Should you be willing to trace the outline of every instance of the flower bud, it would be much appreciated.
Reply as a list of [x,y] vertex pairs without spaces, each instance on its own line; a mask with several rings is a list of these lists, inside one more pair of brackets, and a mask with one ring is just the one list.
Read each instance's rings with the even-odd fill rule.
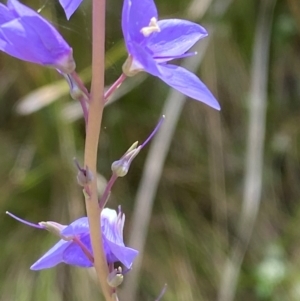
[[130,164],[125,160],[121,159],[112,163],[111,168],[112,171],[119,177],[124,177],[128,172]]
[[109,285],[110,286],[114,288],[118,287],[123,281],[122,267],[118,267],[118,269],[114,269],[111,273],[110,272],[107,278],[107,282]]
[[119,177],[123,177],[127,174],[130,167],[131,163],[133,160],[137,155],[140,152],[141,148],[139,145],[137,148],[138,142],[135,142],[127,151],[121,159],[114,162],[112,164],[111,168],[113,172],[114,173]]

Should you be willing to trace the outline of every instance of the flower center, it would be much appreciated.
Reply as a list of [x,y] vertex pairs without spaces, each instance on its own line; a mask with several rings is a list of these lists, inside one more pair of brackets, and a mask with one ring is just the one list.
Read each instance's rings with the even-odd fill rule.
[[139,31],[146,37],[150,36],[153,32],[160,32],[160,28],[157,23],[157,21],[155,17],[152,17],[150,21],[149,26],[145,27],[144,27]]

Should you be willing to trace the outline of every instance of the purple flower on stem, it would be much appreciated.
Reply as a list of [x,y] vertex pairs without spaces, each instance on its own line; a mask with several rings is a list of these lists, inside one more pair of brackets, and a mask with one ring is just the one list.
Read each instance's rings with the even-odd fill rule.
[[63,73],[70,73],[75,70],[75,64],[72,53],[72,49],[53,26],[36,12],[16,0],[8,0],[7,7],[0,2],[0,50],[10,55],[22,60],[47,66],[58,69]]
[[132,76],[141,71],[145,71],[154,76],[158,77],[171,87],[192,98],[199,100],[212,107],[218,110],[220,109],[219,103],[205,85],[194,74],[179,66],[166,63],[171,60],[181,58],[196,54],[194,53],[186,53],[197,41],[207,36],[207,31],[201,26],[197,24],[186,20],[174,19],[170,19],[157,21],[158,17],[157,9],[153,0],[124,0],[122,19],[122,27],[124,38],[129,56],[123,67],[123,72],[128,76]]
[[59,0],[59,1],[65,12],[67,19],[69,20],[71,16],[72,16],[75,11],[79,6],[81,4],[82,0]]
[[[90,238],[88,219],[87,217],[83,217],[76,220],[67,226],[54,222],[41,222],[38,224],[34,224],[21,219],[8,212],[7,214],[21,222],[30,226],[41,229],[45,229],[59,236],[62,239],[57,243],[37,261],[31,266],[30,270],[39,270],[53,267],[60,263],[64,263],[81,267],[92,267],[94,262]],[[125,217],[119,206],[119,213],[117,214],[115,210],[104,208],[101,214],[101,226],[102,230],[104,251],[106,256],[107,264],[119,261],[127,268],[130,268],[135,258],[138,254],[138,251],[125,246],[123,240],[123,229],[125,221]]]

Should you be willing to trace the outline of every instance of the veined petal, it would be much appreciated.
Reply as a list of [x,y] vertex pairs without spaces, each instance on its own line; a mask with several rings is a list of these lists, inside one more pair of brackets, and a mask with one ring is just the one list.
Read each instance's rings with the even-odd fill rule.
[[111,209],[105,208],[102,212],[101,218],[102,230],[103,237],[110,241],[124,246],[124,241],[123,243],[122,235],[121,237],[119,231],[117,228],[117,215],[116,211]]
[[[198,100],[204,103],[217,110],[220,110],[220,106],[218,102],[213,95],[206,86],[202,83],[198,77],[189,71],[179,66],[168,64],[164,64],[166,65],[161,65],[160,69],[162,70],[162,74],[166,73],[166,76],[164,75],[159,76],[162,80],[170,86],[191,98]],[[172,76],[169,75],[172,74]]]
[[157,20],[157,15],[158,17],[156,6],[153,0],[124,0],[122,15],[122,28],[125,42],[128,49],[128,42],[133,41],[136,43],[140,43],[143,41],[144,37],[140,31],[143,27],[147,27],[149,25],[151,18],[155,17]]
[[201,26],[195,23],[186,20],[174,19],[167,20],[158,21],[158,25],[160,29],[160,32],[154,32],[147,38],[143,41],[142,45],[148,48],[151,52],[154,58],[157,57],[168,57],[167,61],[170,60],[170,57],[174,56],[174,58],[180,56],[189,50],[199,39],[203,38],[208,35],[206,30]]
[[61,240],[56,244],[47,252],[37,261],[29,268],[32,270],[36,270],[45,269],[53,267],[62,262],[63,262],[63,253],[68,246],[72,244],[72,242],[68,241]]
[[72,16],[75,11],[79,6],[81,4],[82,0],[59,0],[59,1],[65,12],[67,19],[69,20],[71,16]]
[[80,235],[78,234],[88,233],[89,231],[88,217],[83,217],[78,219],[73,222],[63,230],[61,232],[62,235],[67,237],[69,236]]
[[112,262],[118,261],[122,262],[129,269],[134,259],[138,255],[138,251],[127,247],[125,247],[123,240],[123,229],[125,217],[121,212],[117,215],[116,211],[106,208],[102,212],[101,218],[102,224],[103,242],[107,260],[110,263],[114,263]]

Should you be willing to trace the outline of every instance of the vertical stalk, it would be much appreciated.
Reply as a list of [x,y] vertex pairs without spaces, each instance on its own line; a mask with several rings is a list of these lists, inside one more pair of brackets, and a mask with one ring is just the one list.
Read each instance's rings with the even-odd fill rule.
[[249,245],[257,218],[261,200],[263,177],[263,168],[264,162],[263,158],[264,152],[268,90],[268,78],[270,46],[270,42],[272,26],[272,21],[276,0],[265,0],[260,2],[260,5],[255,34],[255,39],[253,47],[253,52],[251,78],[251,84],[249,94],[249,116],[247,140],[247,149],[245,167],[245,173],[243,197],[243,201],[239,224],[239,239],[233,244],[231,252],[226,261],[223,270],[217,301],[233,301],[235,298],[239,277],[244,258]]
[[93,174],[94,178],[89,187],[90,194],[86,197],[85,202],[87,214],[89,222],[91,241],[94,258],[94,265],[101,288],[105,298],[107,301],[112,300],[112,291],[107,282],[108,268],[104,252],[102,240],[101,223],[100,215],[101,211],[98,205],[97,188],[96,176],[97,172],[96,168],[97,160],[97,153],[100,130],[104,105],[104,101],[103,97],[104,93],[104,56],[105,52],[104,48],[105,36],[105,0],[92,0],[92,39],[93,43],[92,50],[92,71],[91,94],[88,121],[86,135],[84,159],[85,164]]

